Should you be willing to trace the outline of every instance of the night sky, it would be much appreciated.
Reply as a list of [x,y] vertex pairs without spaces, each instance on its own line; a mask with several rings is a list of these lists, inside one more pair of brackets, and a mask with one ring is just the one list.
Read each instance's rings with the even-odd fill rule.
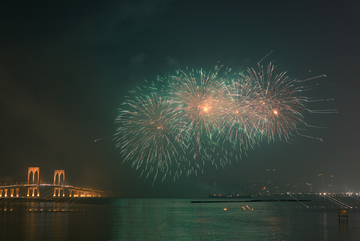
[[[53,182],[53,169],[65,169],[67,182],[76,185],[120,192],[122,196],[194,196],[211,193],[216,182],[217,188],[227,190],[236,189],[251,180],[261,180],[266,168],[274,168],[283,183],[296,182],[316,182],[317,175],[321,173],[328,177],[333,174],[337,183],[348,186],[356,191],[360,191],[359,135],[359,116],[360,16],[360,2],[356,0],[336,1],[230,1],[144,0],[130,1],[43,1],[41,5],[28,1],[7,1],[0,3],[0,108],[1,114],[0,179],[10,178],[14,181],[27,181],[27,166],[39,166],[42,181]],[[318,81],[319,85],[315,93],[321,98],[335,98],[335,101],[322,103],[318,109],[337,109],[339,114],[321,114],[305,116],[309,123],[329,128],[309,130],[310,134],[321,137],[323,142],[300,137],[294,146],[280,141],[248,151],[248,157],[221,170],[209,167],[201,176],[183,176],[175,182],[171,177],[162,182],[160,177],[152,186],[152,178],[139,177],[140,172],[131,168],[130,163],[124,163],[111,138],[115,131],[114,121],[119,106],[127,92],[145,80],[155,80],[157,75],[164,76],[186,67],[210,70],[218,63],[239,71],[256,65],[270,50],[274,51],[264,60],[265,64],[272,61],[278,66],[276,71],[286,71],[292,78],[303,79],[325,73],[328,77]]]

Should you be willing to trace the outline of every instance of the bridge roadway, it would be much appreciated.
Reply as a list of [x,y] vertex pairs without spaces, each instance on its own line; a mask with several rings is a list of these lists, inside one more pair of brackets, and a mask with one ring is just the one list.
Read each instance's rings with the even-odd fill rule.
[[66,197],[70,198],[75,197],[73,198],[86,197],[101,197],[101,191],[87,188],[83,188],[70,185],[43,184],[12,184],[8,185],[0,186],[0,198],[36,198],[47,199],[55,197],[59,197],[61,198]]

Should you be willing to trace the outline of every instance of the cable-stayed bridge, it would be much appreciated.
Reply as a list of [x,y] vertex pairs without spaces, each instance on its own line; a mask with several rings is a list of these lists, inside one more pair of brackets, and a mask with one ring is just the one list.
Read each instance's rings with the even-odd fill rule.
[[101,191],[88,188],[78,187],[71,185],[65,184],[65,170],[54,170],[54,183],[40,183],[40,167],[28,167],[28,180],[27,184],[12,184],[0,186],[0,198],[28,198],[47,199],[70,198],[93,197],[101,197],[102,192]]

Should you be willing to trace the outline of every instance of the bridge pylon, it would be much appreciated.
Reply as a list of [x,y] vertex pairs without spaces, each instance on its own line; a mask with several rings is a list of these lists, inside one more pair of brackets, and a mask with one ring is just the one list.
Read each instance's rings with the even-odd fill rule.
[[[55,170],[54,173],[54,185],[65,185],[65,170]],[[62,181],[61,179],[62,176]]]
[[[39,167],[28,167],[28,184],[39,184],[40,182]],[[35,177],[36,175],[37,173],[37,177]]]

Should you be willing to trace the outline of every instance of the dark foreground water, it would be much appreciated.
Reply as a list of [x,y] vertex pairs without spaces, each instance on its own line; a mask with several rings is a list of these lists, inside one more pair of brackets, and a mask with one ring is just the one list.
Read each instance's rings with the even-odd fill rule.
[[[224,203],[191,203],[191,201],[206,199],[115,199],[98,204],[89,204],[54,202],[26,202],[22,200],[12,201],[0,200],[0,240],[53,240],[164,240],[304,240],[360,240],[360,210],[354,208],[349,210],[349,217],[348,222],[339,222],[338,217],[337,205],[330,201],[323,198],[315,198],[310,202],[248,202]],[[360,207],[360,201],[352,198],[341,199],[354,206]],[[241,206],[247,207],[244,212]]]

